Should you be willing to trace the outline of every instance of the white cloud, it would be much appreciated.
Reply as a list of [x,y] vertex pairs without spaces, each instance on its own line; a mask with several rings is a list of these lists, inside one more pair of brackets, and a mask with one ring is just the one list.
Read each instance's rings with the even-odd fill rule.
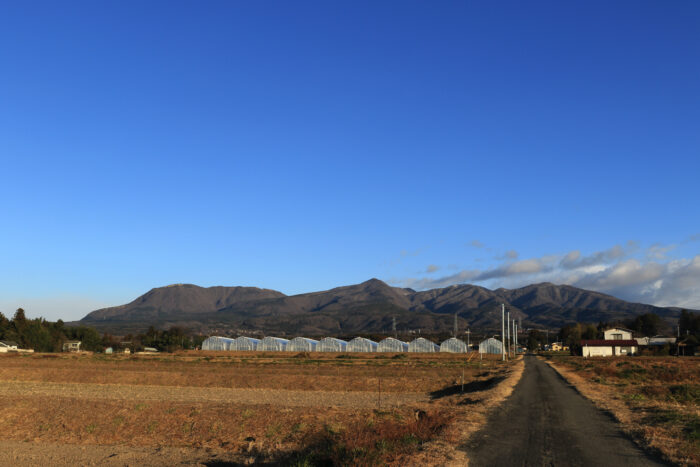
[[437,271],[441,268],[438,266],[433,264],[429,264],[431,265],[428,265],[425,272],[428,273],[432,273]]
[[447,286],[462,283],[476,283],[492,288],[504,287],[513,288],[544,281],[569,285],[605,293],[630,301],[646,303],[662,306],[677,306],[700,310],[700,255],[687,259],[669,260],[667,253],[674,249],[675,245],[652,245],[648,249],[637,252],[639,246],[634,242],[627,242],[625,248],[619,245],[585,256],[577,249],[561,255],[549,255],[512,262],[504,258],[502,265],[488,269],[465,270],[439,278],[418,278],[395,281],[399,283],[410,283],[412,287],[420,290]]
[[508,250],[501,256],[495,258],[495,259],[500,260],[513,260],[518,258],[519,257],[519,253],[515,250]]
[[676,249],[677,245],[672,245],[664,246],[658,243],[650,246],[647,250],[647,258],[654,260],[663,260],[668,258],[668,253]]
[[480,249],[484,247],[485,246],[481,241],[477,240],[472,240],[470,244],[472,246]]

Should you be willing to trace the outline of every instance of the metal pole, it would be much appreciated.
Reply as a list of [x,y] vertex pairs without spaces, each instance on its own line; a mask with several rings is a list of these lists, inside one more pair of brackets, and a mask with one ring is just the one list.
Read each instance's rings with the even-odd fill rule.
[[508,357],[510,358],[511,354],[511,346],[510,342],[511,336],[510,330],[511,326],[510,313],[508,310],[507,315],[507,322],[506,320],[507,326],[507,341],[508,345],[507,350]]
[[502,304],[502,361],[506,361],[505,346],[505,306],[506,305]]

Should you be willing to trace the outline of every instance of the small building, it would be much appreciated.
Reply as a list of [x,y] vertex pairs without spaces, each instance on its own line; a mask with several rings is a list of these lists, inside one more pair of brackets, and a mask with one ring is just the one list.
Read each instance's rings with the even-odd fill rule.
[[466,344],[462,340],[452,337],[442,342],[440,346],[440,352],[461,353],[467,353],[469,349],[468,349]]
[[144,347],[143,349],[143,353],[157,353],[159,352],[156,348],[150,347]]
[[666,345],[672,345],[676,343],[676,337],[654,336],[652,337],[644,337],[635,339],[640,347],[642,346],[649,347],[662,347]]
[[362,337],[356,337],[349,341],[346,348],[347,352],[377,352],[378,347],[378,343],[369,339]]
[[441,349],[438,345],[422,337],[419,337],[410,342],[408,346],[408,352],[425,353],[430,353],[437,352]]
[[0,353],[6,353],[12,351],[18,351],[18,345],[15,341],[3,340],[5,341],[0,341]]
[[348,344],[346,341],[339,339],[331,337],[326,337],[319,341],[316,347],[316,351],[321,352],[345,352],[347,348]]
[[633,339],[605,339],[603,340],[581,340],[582,357],[610,356],[618,356],[633,355],[637,353],[638,349],[637,341]]
[[286,351],[310,352],[315,351],[318,343],[318,341],[313,339],[302,337],[295,337],[288,342],[286,346]]
[[231,350],[242,351],[253,351],[258,350],[258,346],[260,345],[260,339],[253,338],[244,336],[240,336],[236,338],[231,346]]
[[289,341],[288,339],[270,336],[267,336],[263,338],[258,346],[257,350],[262,351],[285,351]]
[[111,347],[107,347],[104,352],[106,354],[113,354],[113,348]]
[[555,342],[550,345],[550,349],[548,350],[555,351],[568,351],[569,347],[562,342]]
[[489,338],[479,343],[479,352],[487,354],[503,354],[503,345],[501,341],[497,339],[493,338]]
[[377,348],[377,352],[408,352],[408,343],[399,340],[391,337],[388,337],[379,342]]
[[66,341],[65,343],[64,341],[62,348],[63,352],[79,352],[80,350],[81,341]]
[[219,351],[225,351],[232,350],[232,344],[234,343],[234,339],[226,337],[216,336],[211,336],[203,341],[202,346],[202,350]]

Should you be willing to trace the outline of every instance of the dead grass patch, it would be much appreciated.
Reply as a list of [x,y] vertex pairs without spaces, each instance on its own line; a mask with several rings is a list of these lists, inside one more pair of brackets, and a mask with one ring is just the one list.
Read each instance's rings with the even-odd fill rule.
[[[355,465],[391,464],[424,465],[465,458],[454,448],[465,433],[464,422],[476,430],[485,420],[485,413],[509,394],[522,371],[522,363],[502,362],[487,358],[482,362],[467,361],[464,355],[403,355],[400,359],[391,354],[237,354],[190,354],[107,358],[96,355],[0,358],[0,380],[16,389],[14,393],[6,391],[0,401],[0,418],[5,424],[4,439],[40,443],[143,447],[166,446],[221,450],[254,462],[301,461]],[[262,395],[281,389],[295,390],[311,401],[304,407],[266,402]],[[354,407],[327,404],[329,391],[371,401]],[[220,395],[241,393],[261,395],[244,403]],[[406,400],[398,406],[391,401]],[[99,394],[114,391],[106,397]]]

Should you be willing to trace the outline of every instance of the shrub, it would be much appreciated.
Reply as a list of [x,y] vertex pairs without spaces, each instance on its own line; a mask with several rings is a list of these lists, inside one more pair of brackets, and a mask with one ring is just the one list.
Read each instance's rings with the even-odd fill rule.
[[323,430],[314,437],[310,446],[286,463],[294,465],[364,465],[387,464],[413,452],[420,444],[437,436],[450,422],[451,417],[443,412],[424,415],[415,420],[404,423],[392,417],[381,420],[371,425],[356,426],[345,430]]

